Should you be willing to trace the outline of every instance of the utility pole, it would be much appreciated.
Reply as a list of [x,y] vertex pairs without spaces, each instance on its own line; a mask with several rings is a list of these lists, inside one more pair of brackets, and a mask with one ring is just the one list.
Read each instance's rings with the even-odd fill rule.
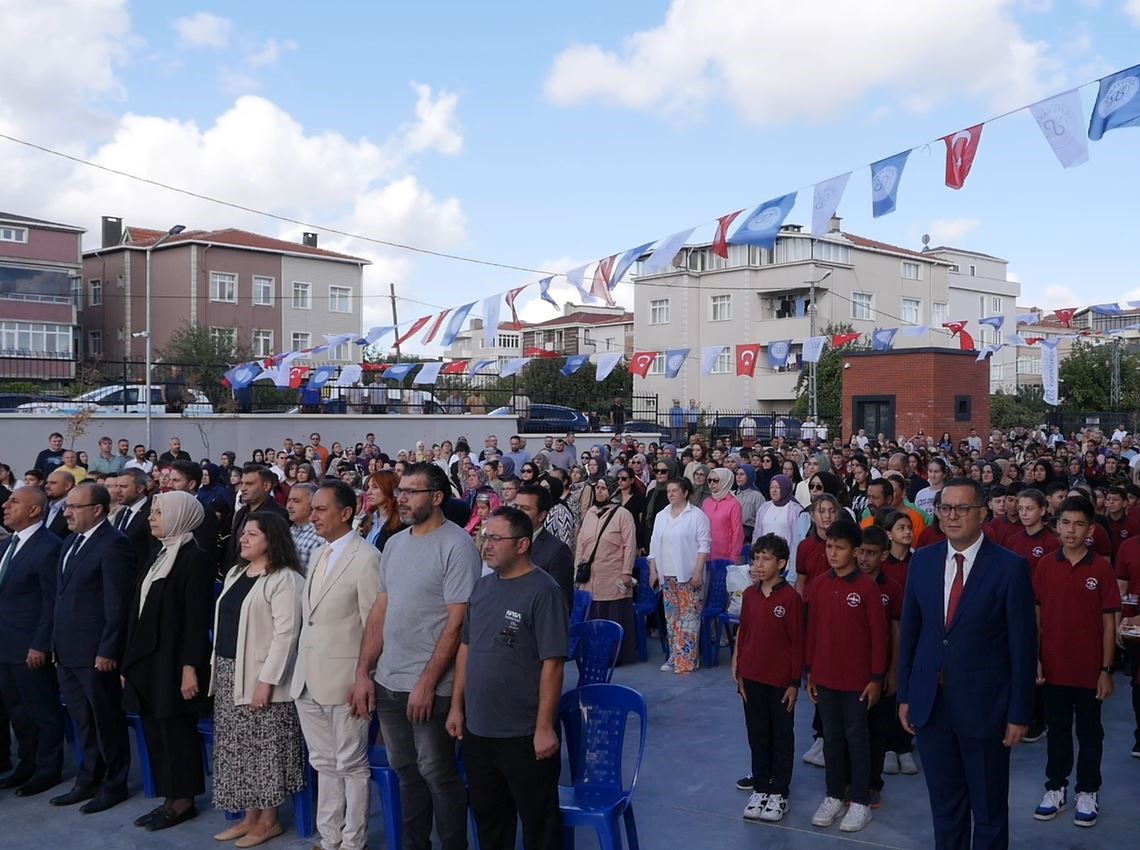
[[[397,308],[395,288],[394,283],[390,283],[390,295],[393,327],[398,325]],[[395,349],[398,360],[401,354],[399,340],[400,336],[398,329],[394,330],[395,342]]]
[[[809,316],[809,337],[815,337],[817,333],[817,313],[816,290],[817,285],[828,278],[833,272],[829,268],[822,277],[816,279],[815,274],[814,254],[815,240],[812,240],[812,251],[813,261],[811,269],[811,276],[807,282],[809,287],[809,303],[807,308]],[[809,365],[809,417],[818,429],[819,423],[818,400],[817,363],[812,361]]]
[[1112,353],[1112,363],[1110,393],[1110,403],[1113,410],[1118,410],[1121,402],[1121,354],[1120,347],[1121,339],[1118,334],[1113,340]]

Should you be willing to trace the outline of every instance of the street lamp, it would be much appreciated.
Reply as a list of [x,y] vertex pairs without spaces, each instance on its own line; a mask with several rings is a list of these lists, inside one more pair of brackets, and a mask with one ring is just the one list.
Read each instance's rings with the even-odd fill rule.
[[179,234],[185,230],[185,225],[175,225],[157,240],[147,246],[145,253],[145,358],[145,398],[146,436],[146,447],[148,452],[152,446],[152,341],[152,296],[151,273],[151,254],[154,248],[159,245],[168,238]]

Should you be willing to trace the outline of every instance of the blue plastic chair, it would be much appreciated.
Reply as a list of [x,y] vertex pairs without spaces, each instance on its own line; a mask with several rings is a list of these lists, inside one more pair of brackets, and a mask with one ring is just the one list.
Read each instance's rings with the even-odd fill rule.
[[731,561],[719,559],[708,562],[706,577],[708,584],[708,591],[701,617],[700,646],[701,664],[706,667],[715,667],[718,663],[718,654],[715,650],[720,638],[720,615],[726,610],[728,598],[726,583],[727,569]]
[[386,846],[392,848],[399,848],[403,847],[402,834],[402,808],[399,785],[399,779],[394,769],[390,767],[385,748],[381,745],[371,745],[368,753],[371,777],[379,792],[383,806]]
[[142,778],[143,790],[148,797],[153,798],[157,796],[155,787],[153,771],[146,740],[141,719],[138,715],[127,713],[126,718],[135,735],[136,745]]
[[[595,831],[601,850],[620,850],[622,846],[619,817],[624,821],[629,850],[640,850],[631,799],[646,744],[647,728],[647,705],[642,695],[628,687],[611,684],[597,684],[575,689],[563,695],[560,702],[559,715],[567,748],[572,786],[558,788],[563,825],[563,847],[573,849],[575,827],[589,827]],[[639,746],[628,788],[622,780],[623,754],[628,718],[631,713],[638,716],[640,728]]]
[[570,625],[570,636],[576,647],[574,658],[578,669],[578,680],[577,687],[610,682],[618,657],[624,636],[624,630],[620,624],[607,620],[596,619]]
[[[574,592],[573,605],[570,614],[569,622],[571,626],[585,621],[592,603],[592,593],[577,588]],[[569,657],[575,657],[577,646],[576,640],[571,637],[568,649]]]
[[[638,558],[635,562],[635,575],[638,582],[634,592],[635,637],[638,659],[643,662],[648,660],[647,631],[647,618],[657,610],[661,593],[650,587],[648,558]],[[662,621],[658,629],[663,654],[667,659],[670,654],[666,627]]]

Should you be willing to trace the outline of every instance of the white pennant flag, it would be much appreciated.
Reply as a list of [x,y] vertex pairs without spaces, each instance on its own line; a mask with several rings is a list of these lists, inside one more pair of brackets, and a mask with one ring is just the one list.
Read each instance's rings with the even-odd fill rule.
[[926,336],[929,330],[929,326],[914,326],[912,327],[906,327],[902,329],[903,336],[910,337],[921,337]]
[[1041,347],[1041,369],[1044,401],[1048,404],[1055,406],[1059,404],[1059,374],[1058,353],[1056,345],[1046,345]]
[[650,256],[642,262],[640,275],[644,276],[658,273],[671,265],[675,257],[695,228],[691,228],[674,234],[662,240]]
[[341,387],[348,387],[361,380],[363,370],[361,364],[349,364],[342,367],[341,372],[336,382],[336,386]]
[[814,363],[818,363],[822,355],[827,340],[826,336],[809,337],[803,341],[802,352],[802,358],[804,362]]
[[707,375],[711,374],[721,353],[725,351],[725,347],[720,345],[714,346],[706,346],[701,349],[700,368],[701,375]]
[[825,234],[828,230],[831,219],[835,213],[844,193],[851,171],[842,175],[817,183],[814,188],[812,223],[812,236],[817,238]]
[[422,365],[419,371],[414,377],[412,383],[419,385],[430,385],[436,383],[440,372],[444,364],[440,361],[436,362],[429,362]]
[[1079,92],[1074,89],[1030,106],[1029,109],[1050,146],[1064,168],[1080,165],[1088,161],[1088,142],[1082,117],[1083,109]]
[[484,332],[483,345],[486,350],[496,347],[502,299],[501,293],[485,298],[483,302],[484,324]]
[[503,378],[510,377],[518,373],[529,363],[532,358],[526,357],[519,357],[508,361],[501,367],[500,376]]
[[620,361],[622,360],[624,353],[620,351],[602,353],[597,356],[596,367],[596,382],[602,382],[609,376]]

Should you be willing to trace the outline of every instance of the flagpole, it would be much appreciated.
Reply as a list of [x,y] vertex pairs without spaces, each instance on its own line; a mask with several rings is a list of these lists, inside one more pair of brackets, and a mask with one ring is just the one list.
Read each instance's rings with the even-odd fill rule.
[[396,296],[394,283],[390,282],[390,293],[392,316],[392,320],[395,338],[395,349],[398,361],[401,355],[400,344],[400,335],[397,327],[398,325]]

